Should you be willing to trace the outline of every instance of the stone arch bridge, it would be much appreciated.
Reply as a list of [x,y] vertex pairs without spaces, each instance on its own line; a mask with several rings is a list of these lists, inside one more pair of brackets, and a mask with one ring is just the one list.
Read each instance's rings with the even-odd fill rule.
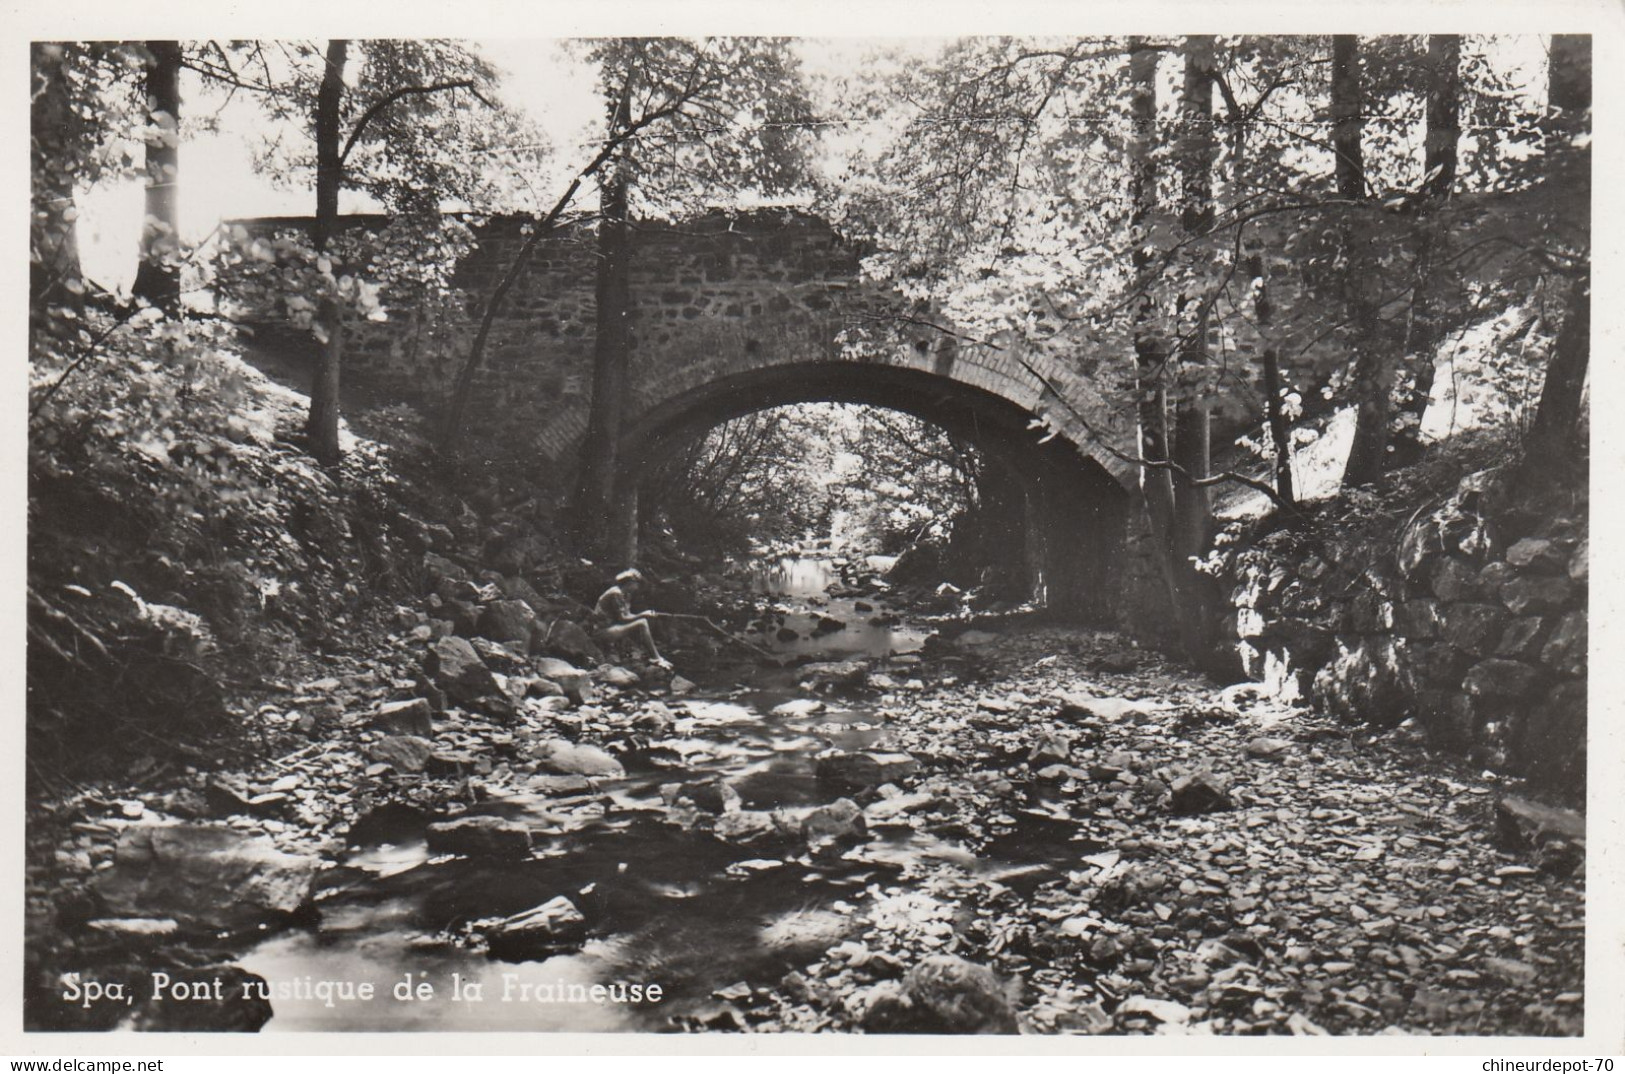
[[[644,474],[676,444],[726,419],[781,404],[816,401],[870,403],[914,414],[974,443],[993,464],[1013,505],[1011,538],[1034,593],[1063,610],[1095,615],[1107,612],[1138,474],[1109,450],[1132,451],[1133,413],[1064,360],[965,340],[923,319],[911,320],[901,295],[859,277],[860,251],[821,219],[802,212],[776,209],[634,228],[631,262],[632,334],[631,391],[620,479],[635,518],[636,489]],[[482,444],[504,455],[530,456],[553,470],[573,470],[587,423],[594,331],[595,238],[586,228],[565,230],[541,246],[496,321],[467,422]],[[387,323],[368,323],[346,347],[346,378],[378,396],[439,408],[466,355],[470,333],[443,340],[416,310],[393,310]],[[518,219],[501,217],[477,230],[477,246],[458,269],[457,283],[478,296],[493,289],[523,242]],[[254,230],[308,225],[308,220],[253,220]],[[382,217],[349,217],[348,226],[381,227]],[[1036,417],[1060,433],[1046,441],[1031,425]]]

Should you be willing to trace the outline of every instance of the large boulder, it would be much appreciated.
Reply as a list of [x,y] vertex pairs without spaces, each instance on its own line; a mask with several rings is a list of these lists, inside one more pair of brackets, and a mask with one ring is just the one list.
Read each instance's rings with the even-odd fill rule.
[[423,576],[425,592],[437,594],[443,599],[467,599],[473,592],[472,577],[466,569],[443,556],[433,552],[426,552],[423,557]]
[[1506,561],[1516,568],[1527,569],[1540,573],[1566,573],[1570,553],[1558,542],[1547,538],[1529,537],[1517,541],[1507,550]]
[[1584,815],[1574,810],[1547,805],[1514,795],[1505,795],[1495,802],[1498,840],[1503,847],[1510,850],[1531,850],[1556,840],[1584,845],[1586,833],[1586,820]]
[[515,642],[523,646],[529,646],[531,635],[537,624],[537,615],[532,606],[523,600],[508,599],[494,601],[486,605],[481,613],[476,630],[480,636],[497,642]]
[[1585,679],[1572,679],[1556,683],[1538,703],[1527,705],[1520,732],[1517,754],[1523,771],[1531,780],[1567,801],[1584,802],[1586,790],[1587,687]]
[[466,702],[497,691],[497,683],[491,671],[466,639],[454,636],[439,638],[430,646],[423,663],[425,671],[432,681],[444,691],[448,699],[454,702]]
[[597,696],[592,673],[556,657],[540,657],[535,662],[536,672],[559,685],[564,695],[569,697],[578,704],[592,703]]
[[508,676],[526,674],[530,669],[530,663],[513,644],[494,641],[484,637],[475,637],[468,639],[475,652],[491,671]]
[[1438,561],[1433,570],[1431,581],[1431,589],[1434,596],[1441,600],[1452,603],[1477,599],[1481,591],[1478,571],[1462,561],[1453,557],[1444,557]]
[[785,840],[788,836],[778,816],[766,811],[736,809],[718,814],[712,826],[712,832],[717,838],[729,843],[741,846],[758,846]]
[[96,890],[113,915],[171,918],[186,925],[208,930],[243,931],[301,911],[309,905],[320,859],[281,852],[269,839],[218,826],[185,824],[168,826],[144,825],[127,828],[116,845],[113,868],[100,874]]
[[531,650],[535,655],[554,657],[594,666],[604,661],[604,654],[585,629],[575,622],[567,619],[558,619],[539,624],[531,639]]

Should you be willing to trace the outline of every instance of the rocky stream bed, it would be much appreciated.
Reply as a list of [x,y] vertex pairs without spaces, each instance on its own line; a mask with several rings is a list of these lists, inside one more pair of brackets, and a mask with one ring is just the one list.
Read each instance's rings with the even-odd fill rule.
[[1430,753],[1408,724],[1379,735],[1261,697],[1251,685],[1220,688],[1110,634],[1019,619],[929,633],[869,594],[790,570],[755,641],[805,662],[727,661],[677,676],[628,663],[589,667],[417,623],[371,661],[346,660],[265,700],[252,717],[267,760],[244,771],[173,770],[36,803],[29,830],[27,1023],[31,1028],[992,1032],[1119,1034],[1578,1034],[1584,1014],[1584,832],[1578,817],[1520,798],[1517,787]]

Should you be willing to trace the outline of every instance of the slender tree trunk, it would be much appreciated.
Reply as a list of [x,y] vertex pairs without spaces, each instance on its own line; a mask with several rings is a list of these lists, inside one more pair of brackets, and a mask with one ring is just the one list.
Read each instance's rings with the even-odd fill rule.
[[1295,485],[1291,463],[1290,427],[1284,409],[1278,354],[1270,339],[1273,316],[1273,307],[1270,299],[1264,257],[1256,253],[1250,256],[1248,268],[1254,281],[1255,301],[1255,321],[1263,341],[1262,354],[1262,379],[1266,403],[1266,419],[1274,449],[1273,465],[1276,491],[1287,504],[1295,504]]
[[1201,234],[1211,227],[1214,217],[1212,178],[1215,153],[1215,141],[1213,125],[1213,93],[1215,73],[1214,42],[1212,35],[1190,35],[1185,40],[1185,66],[1180,110],[1182,123],[1180,152],[1182,189],[1180,220],[1182,228],[1189,234]]
[[1460,129],[1460,35],[1433,35],[1428,38],[1425,159],[1425,173],[1417,229],[1417,245],[1412,278],[1412,298],[1406,331],[1405,354],[1411,381],[1398,406],[1407,420],[1395,434],[1391,461],[1397,466],[1415,462],[1421,454],[1420,431],[1434,384],[1436,349],[1440,341],[1435,309],[1434,263],[1441,241],[1439,212],[1451,195],[1458,164]]
[[[1554,344],[1535,418],[1525,444],[1524,479],[1533,482],[1550,479],[1553,472],[1572,468],[1586,456],[1579,434],[1584,425],[1590,344],[1590,266],[1571,282],[1565,321]],[[1549,103],[1553,111],[1552,134],[1566,152],[1581,154],[1580,167],[1566,169],[1567,181],[1573,185],[1568,197],[1582,206],[1589,191],[1589,152],[1571,147],[1574,138],[1589,131],[1588,115],[1592,105],[1592,52],[1590,35],[1552,35],[1549,72]]]
[[[1175,507],[1172,540],[1173,568],[1180,592],[1180,634],[1186,654],[1201,667],[1211,663],[1218,617],[1218,595],[1214,579],[1196,568],[1195,563],[1207,555],[1214,529],[1209,488],[1195,483],[1211,473],[1211,419],[1205,384],[1208,318],[1203,314],[1192,326],[1190,336],[1180,353],[1181,381],[1190,386],[1182,392],[1175,419],[1174,460],[1180,470],[1174,474]],[[1181,101],[1180,177],[1181,187],[1180,224],[1188,236],[1200,236],[1211,228],[1215,214],[1212,186],[1216,149],[1213,127],[1214,41],[1212,35],[1192,35],[1185,38],[1185,65]],[[1181,296],[1186,305],[1203,303],[1205,294]]]
[[[1130,90],[1131,138],[1129,143],[1130,225],[1137,233],[1132,259],[1137,285],[1143,292],[1136,305],[1135,342],[1140,457],[1151,462],[1166,462],[1171,458],[1166,384],[1171,372],[1168,351],[1152,325],[1153,310],[1150,249],[1145,234],[1157,205],[1157,175],[1153,152],[1156,135],[1156,85],[1159,51],[1138,38],[1130,42]],[[1165,467],[1141,467],[1140,482],[1158,562],[1172,607],[1178,608],[1179,594],[1172,566],[1174,489],[1171,471]]]
[[1331,111],[1336,187],[1339,197],[1348,200],[1361,200],[1365,195],[1362,136],[1363,124],[1358,37],[1351,35],[1335,35],[1332,40]]
[[147,41],[153,61],[146,74],[146,92],[150,126],[156,129],[149,132],[145,153],[146,188],[145,211],[140,243],[140,258],[132,294],[146,300],[170,317],[180,312],[180,284],[178,264],[178,158],[180,107],[179,77],[183,53],[179,41]]
[[[1139,452],[1144,460],[1159,464],[1169,460],[1173,433],[1168,424],[1168,382],[1173,376],[1172,357],[1154,325],[1150,248],[1146,235],[1157,207],[1157,164],[1153,155],[1157,138],[1157,62],[1161,53],[1137,37],[1129,45],[1129,116],[1133,125],[1129,142],[1129,222],[1136,230],[1133,261],[1135,285],[1143,291],[1134,311],[1134,368],[1139,416]],[[1175,622],[1180,616],[1180,587],[1173,563],[1173,471],[1164,466],[1140,466],[1139,479],[1157,565]]]
[[47,312],[55,307],[77,315],[83,311],[83,283],[77,243],[74,168],[69,151],[75,122],[66,80],[69,45],[35,42],[31,47],[31,248],[30,285],[31,325],[37,330],[58,321]]
[[[1345,207],[1342,237],[1346,253],[1345,282],[1347,306],[1354,340],[1354,393],[1357,405],[1355,434],[1341,483],[1346,487],[1376,482],[1381,478],[1386,462],[1394,362],[1381,338],[1374,259],[1368,239],[1362,234],[1359,206]],[[1356,202],[1365,201],[1365,179],[1363,163],[1363,97],[1358,39],[1350,35],[1334,36],[1331,99],[1337,192],[1342,199]]]
[[1564,323],[1554,344],[1534,422],[1525,443],[1525,469],[1529,474],[1550,476],[1571,466],[1583,453],[1577,434],[1583,425],[1590,344],[1590,274],[1588,270],[1571,284]]
[[1452,191],[1458,164],[1458,146],[1460,138],[1460,104],[1461,88],[1459,35],[1430,35],[1427,48],[1427,82],[1424,193],[1439,200],[1447,199]]
[[[323,78],[319,86],[315,119],[317,158],[317,210],[313,228],[313,244],[318,253],[325,253],[338,228],[338,195],[343,172],[340,156],[340,132],[344,69],[347,61],[348,40],[338,39],[329,41]],[[335,296],[323,299],[316,320],[326,335],[312,388],[306,431],[311,454],[323,464],[336,464],[342,456],[339,438],[339,401],[344,329],[341,306]]]
[[[630,161],[625,147],[600,179],[601,198],[595,304],[594,378],[575,515],[578,547],[590,556],[607,557],[625,549],[625,541],[613,532],[628,515],[617,499],[619,448],[628,400],[630,356],[632,350],[628,204]],[[615,110],[611,133],[624,129],[630,122],[632,76],[628,70]]]

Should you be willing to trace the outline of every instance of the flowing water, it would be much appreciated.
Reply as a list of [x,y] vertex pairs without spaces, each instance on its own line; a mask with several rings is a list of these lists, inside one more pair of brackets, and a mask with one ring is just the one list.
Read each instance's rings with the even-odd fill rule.
[[[520,862],[430,857],[424,845],[424,819],[407,812],[375,819],[322,887],[319,925],[269,938],[241,962],[271,982],[372,981],[378,994],[369,1002],[313,998],[314,986],[273,1000],[275,1015],[265,1030],[672,1030],[675,1016],[706,1017],[718,1007],[712,993],[738,984],[769,986],[850,934],[865,888],[931,862],[950,862],[970,872],[1019,869],[1032,863],[1032,847],[1011,846],[1009,858],[978,857],[949,839],[905,827],[879,827],[866,844],[834,861],[777,858],[669,824],[659,785],[724,777],[750,810],[806,808],[840,796],[815,778],[813,757],[823,749],[887,749],[884,720],[860,703],[799,715],[773,715],[775,705],[807,694],[795,686],[793,670],[762,667],[747,682],[715,687],[677,703],[683,746],[623,755],[627,777],[597,786],[605,805],[571,809],[554,799],[522,796],[482,802],[474,811],[526,820],[533,831],[534,857]],[[919,648],[927,633],[901,625],[875,597],[824,595],[839,580],[829,560],[789,559],[760,571],[758,589],[781,603],[783,623],[802,636],[770,645],[800,658],[882,657]],[[539,961],[504,963],[455,941],[459,927],[528,910],[563,894],[587,917],[589,939],[583,948]],[[569,1002],[571,985],[660,985],[659,1003]],[[820,616],[843,620],[846,628],[812,633]]]

